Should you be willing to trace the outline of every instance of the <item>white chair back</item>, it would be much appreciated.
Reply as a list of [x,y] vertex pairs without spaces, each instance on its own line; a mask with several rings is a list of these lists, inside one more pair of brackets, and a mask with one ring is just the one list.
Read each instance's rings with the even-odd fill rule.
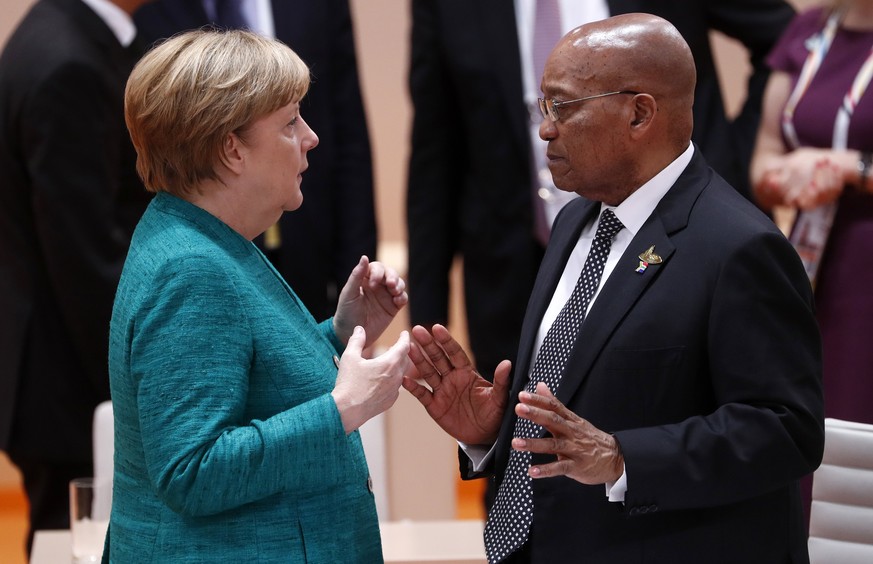
[[811,564],[873,564],[873,425],[830,419],[825,419],[825,446],[823,462],[814,475],[810,524],[809,550]]
[[[111,401],[105,401],[98,405],[94,413],[92,434],[93,448],[94,482],[102,485],[95,490],[95,504],[105,505],[110,508],[112,497],[112,485],[114,469],[114,425],[113,410]],[[108,499],[101,499],[104,495]]]

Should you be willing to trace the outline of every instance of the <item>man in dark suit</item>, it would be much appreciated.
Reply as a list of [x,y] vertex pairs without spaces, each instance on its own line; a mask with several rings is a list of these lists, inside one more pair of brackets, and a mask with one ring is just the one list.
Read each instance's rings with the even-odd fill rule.
[[[819,465],[824,444],[820,346],[810,287],[795,251],[770,220],[708,167],[698,147],[690,142],[695,71],[691,51],[676,29],[665,20],[646,14],[627,14],[583,26],[563,37],[544,66],[541,135],[548,143],[549,168],[558,188],[581,195],[559,213],[526,313],[513,378],[508,361],[499,365],[492,385],[477,374],[464,352],[442,326],[412,329],[419,347],[410,353],[427,386],[409,378],[403,383],[443,428],[464,444],[460,469],[465,476],[492,475],[499,490],[485,530],[486,549],[492,562],[602,562],[737,563],[808,562],[797,480]],[[601,227],[617,222],[617,231],[601,239]]]
[[[448,322],[449,272],[455,255],[463,256],[465,306],[471,349],[483,373],[490,374],[500,360],[514,355],[524,310],[545,245],[536,238],[532,186],[536,171],[531,158],[530,116],[526,102],[518,30],[533,24],[516,19],[517,7],[525,1],[412,0],[412,56],[409,82],[414,110],[407,207],[408,212],[410,309],[412,323],[428,324]],[[754,141],[767,69],[762,60],[794,13],[785,0],[699,0],[691,3],[673,0],[586,0],[585,5],[603,4],[602,15],[636,12],[652,12],[672,22],[687,40],[695,56],[698,75],[694,112],[695,122],[693,138],[714,168],[745,194],[747,190],[747,167]],[[737,119],[727,121],[708,35],[714,29],[738,40],[748,49],[753,70],[748,82],[748,96]],[[539,77],[531,87],[538,96]],[[569,22],[567,30],[584,22]]]
[[107,367],[108,328],[114,296],[132,232],[149,199],[137,176],[134,151],[124,122],[123,105],[124,84],[140,52],[133,45],[135,28],[128,12],[142,2],[84,2],[80,0],[41,0],[34,5],[10,38],[0,59],[0,310],[0,446],[21,471],[30,506],[30,530],[69,527],[69,479],[92,475],[92,418],[96,404],[109,398]]
[[272,229],[256,242],[318,320],[334,315],[339,290],[362,255],[376,256],[377,235],[373,196],[373,179],[369,139],[359,84],[352,23],[348,0],[331,0],[314,2],[272,1],[270,14],[262,14],[249,2],[238,0],[158,0],[144,6],[134,16],[142,36],[149,43],[185,30],[213,23],[222,27],[245,27],[280,40],[290,46],[310,67],[313,79],[310,91],[301,103],[301,113],[319,137],[319,150],[311,154],[303,188],[305,203],[295,214],[285,214],[279,222],[278,237],[271,236],[278,230]]

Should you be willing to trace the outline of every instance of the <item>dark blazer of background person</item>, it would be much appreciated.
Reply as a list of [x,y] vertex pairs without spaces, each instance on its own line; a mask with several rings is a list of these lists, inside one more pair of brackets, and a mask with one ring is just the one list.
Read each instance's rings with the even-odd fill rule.
[[[596,427],[614,434],[621,447],[629,480],[624,504],[607,502],[603,485],[583,486],[565,476],[533,481],[534,517],[531,551],[532,562],[574,562],[583,554],[593,562],[771,562],[808,562],[797,480],[817,466],[823,447],[820,340],[812,309],[812,293],[795,251],[770,220],[710,170],[697,150],[691,162],[631,242],[593,303],[571,351],[556,398]],[[566,261],[583,228],[600,209],[600,203],[579,198],[560,212],[526,313],[516,369],[493,460],[498,487],[506,468],[519,393],[527,382],[534,340]],[[652,245],[663,261],[638,274],[639,254]],[[533,453],[532,466],[555,458]]]
[[[276,38],[291,47],[310,67],[313,78],[311,89],[301,104],[301,115],[319,135],[319,148],[308,156],[310,166],[303,185],[304,203],[295,214],[285,214],[281,220],[281,248],[266,252],[274,265],[317,319],[324,319],[335,313],[337,294],[361,256],[376,257],[377,233],[373,197],[373,176],[368,132],[360,90],[351,17],[348,0],[322,0],[315,2],[274,0],[272,6]],[[158,0],[142,6],[134,16],[141,35],[148,45],[157,39],[211,23],[200,0]]]
[[67,481],[46,467],[73,467],[90,476],[93,410],[99,402],[109,398],[107,367],[108,327],[113,299],[133,228],[150,199],[136,175],[134,153],[123,118],[123,88],[138,54],[122,47],[105,22],[80,0],[43,0],[35,4],[8,41],[0,62],[0,320],[0,446],[22,470],[34,514],[51,494],[43,492],[34,500],[37,474],[54,483],[54,493],[60,496],[54,515],[58,520],[31,524],[51,528],[63,527],[68,514]]
[[[500,360],[514,356],[523,314],[543,251],[533,234],[528,111],[524,102],[515,13],[512,1],[413,0],[410,87],[414,110],[407,202],[409,243],[410,314],[413,325],[448,321],[449,271],[454,255],[464,257],[464,289],[470,344],[481,373],[489,378]],[[761,99],[768,72],[762,61],[793,15],[793,9],[782,0],[703,0],[692,2],[669,0],[609,0],[609,13],[648,12],[666,18],[680,30],[695,56],[698,76],[694,112],[694,139],[714,169],[745,195],[748,190],[747,170],[759,117]],[[749,95],[738,118],[731,123],[726,118],[708,32],[715,29],[735,38],[749,49],[753,72],[748,82]]]

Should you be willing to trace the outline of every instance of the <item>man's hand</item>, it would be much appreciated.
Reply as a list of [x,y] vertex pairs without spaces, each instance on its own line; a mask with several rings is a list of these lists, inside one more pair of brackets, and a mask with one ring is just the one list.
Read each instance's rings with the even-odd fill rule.
[[478,374],[465,352],[443,325],[433,325],[432,333],[420,325],[412,328],[413,343],[409,355],[419,375],[428,386],[423,385],[413,378],[405,377],[402,384],[425,408],[434,421],[456,440],[472,445],[493,443],[496,439],[507,403],[509,378],[511,363],[507,360],[502,361],[495,370],[493,385]]
[[539,439],[529,439],[513,438],[512,447],[517,450],[556,455],[558,460],[551,463],[531,466],[528,474],[533,478],[543,478],[557,476],[566,476],[584,484],[592,485],[616,481],[623,474],[624,461],[618,444],[613,436],[598,429],[568,409],[552,395],[545,383],[539,382],[535,394],[523,391],[519,395],[520,403],[516,405],[515,411],[518,416],[528,419],[544,427],[553,436]]

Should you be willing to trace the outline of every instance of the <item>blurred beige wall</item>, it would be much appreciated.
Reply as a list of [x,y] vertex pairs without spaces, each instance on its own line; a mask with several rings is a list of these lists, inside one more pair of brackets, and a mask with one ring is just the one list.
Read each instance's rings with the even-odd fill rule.
[[[405,180],[409,150],[411,110],[406,87],[406,76],[408,68],[409,4],[408,0],[351,0],[355,24],[362,84],[373,146],[380,245],[379,258],[401,270],[405,267],[405,222],[404,218]],[[390,514],[391,519],[453,518],[454,514],[454,484],[456,473],[455,445],[429,420],[415,400],[402,389],[400,398],[387,417],[387,435]],[[735,112],[740,104],[748,71],[742,48],[718,34],[714,40],[728,112]],[[0,43],[4,44],[9,32],[34,0],[0,0]],[[0,486],[17,483],[17,474],[9,468],[5,458],[0,457]],[[407,318],[401,317],[392,328],[392,336],[405,327]],[[800,8],[815,4],[815,0],[794,0],[793,4]],[[459,296],[454,298],[453,312],[462,312]]]

